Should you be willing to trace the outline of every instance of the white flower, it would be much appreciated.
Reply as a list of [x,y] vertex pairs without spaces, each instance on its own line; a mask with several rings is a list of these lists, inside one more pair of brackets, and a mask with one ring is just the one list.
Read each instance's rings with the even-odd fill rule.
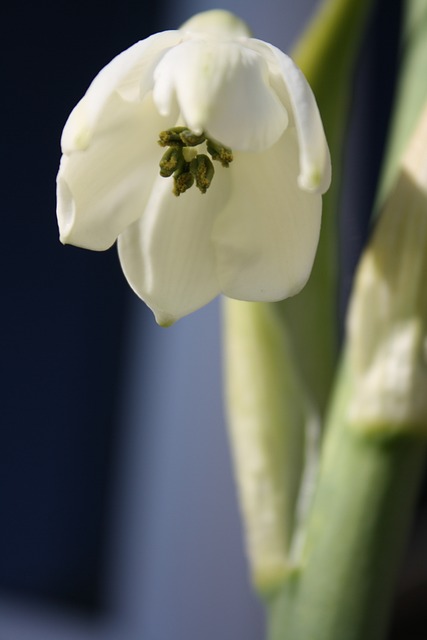
[[[232,298],[260,301],[281,300],[298,292],[308,280],[317,246],[321,219],[321,196],[330,183],[330,158],[319,113],[310,87],[292,60],[274,46],[252,38],[243,22],[224,11],[209,11],[193,17],[178,30],[159,33],[135,44],[119,55],[100,72],[69,117],[62,134],[62,157],[58,177],[58,217],[61,241],[94,250],[106,250],[117,240],[121,266],[132,288],[151,307],[159,324],[166,325],[208,303],[221,292]],[[161,131],[164,149],[158,144]]]

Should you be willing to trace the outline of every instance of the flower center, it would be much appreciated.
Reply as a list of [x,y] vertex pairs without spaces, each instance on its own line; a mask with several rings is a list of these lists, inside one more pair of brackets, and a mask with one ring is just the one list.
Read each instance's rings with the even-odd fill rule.
[[[159,164],[161,177],[169,177],[173,175],[174,183],[173,193],[178,196],[195,184],[202,194],[206,192],[212,181],[215,171],[212,160],[220,162],[223,167],[228,167],[233,158],[232,150],[209,138],[203,133],[199,135],[184,127],[175,127],[164,131],[159,134],[159,145],[168,148],[163,155]],[[206,144],[206,150],[210,157],[204,153],[199,153],[197,147]]]

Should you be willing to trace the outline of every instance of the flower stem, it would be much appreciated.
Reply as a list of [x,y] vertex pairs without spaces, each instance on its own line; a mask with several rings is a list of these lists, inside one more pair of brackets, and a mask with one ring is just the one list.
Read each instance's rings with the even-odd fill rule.
[[226,299],[224,303],[225,374],[229,433],[242,515],[244,520],[246,544],[254,586],[264,598],[282,584],[290,567],[289,549],[295,522],[295,509],[305,450],[305,426],[310,418],[310,408],[305,403],[303,386],[298,378],[297,369],[288,364],[292,361],[290,346],[274,306]]
[[321,235],[317,255],[309,282],[300,294],[277,305],[291,334],[303,376],[315,405],[322,415],[325,411],[337,363],[339,334],[338,325],[338,225],[337,216],[342,174],[345,129],[347,122],[352,92],[353,73],[361,39],[374,0],[329,0],[323,3],[295,49],[293,56],[312,86],[322,117],[331,153],[333,175],[331,188],[324,197]]
[[321,242],[312,275],[303,292],[283,303],[245,303],[225,299],[225,364],[230,434],[253,581],[264,598],[280,586],[298,556],[308,507],[310,503],[317,466],[319,431],[331,384],[338,352],[337,248],[338,244],[336,211],[339,192],[341,159],[353,68],[359,42],[372,0],[330,0],[325,5],[298,47],[295,57],[314,89],[329,140],[334,170],[333,184],[325,199]]
[[289,580],[281,594],[270,604],[270,640],[377,640],[385,636],[396,576],[412,513],[425,457],[425,447],[413,436],[399,436],[392,438],[373,438],[349,428],[343,420],[351,386],[344,381],[339,395],[337,411],[332,419],[326,442],[317,492],[311,515],[302,568]]
[[[382,640],[387,630],[397,573],[412,517],[426,455],[425,429],[427,422],[424,417],[424,437],[417,435],[423,431],[413,417],[419,397],[415,391],[425,389],[420,383],[419,362],[423,362],[422,349],[411,351],[412,342],[400,341],[403,346],[392,361],[388,349],[380,352],[381,342],[390,327],[399,337],[406,326],[402,320],[415,322],[425,334],[426,316],[418,301],[425,282],[425,273],[419,275],[416,267],[402,284],[404,290],[410,284],[419,288],[413,305],[408,305],[409,296],[392,292],[393,272],[381,267],[381,257],[387,256],[387,264],[393,265],[396,258],[395,247],[384,236],[383,218],[380,218],[373,241],[375,271],[370,275],[380,279],[378,285],[390,289],[391,308],[385,312],[380,296],[372,297],[372,307],[366,306],[366,321],[362,338],[368,342],[372,338],[375,318],[382,325],[377,327],[375,341],[368,347],[368,357],[378,356],[383,378],[386,387],[391,376],[396,383],[395,396],[391,398],[393,410],[376,421],[376,431],[361,417],[367,411],[352,412],[360,387],[359,373],[350,360],[352,341],[342,365],[327,426],[315,499],[308,519],[304,549],[300,563],[277,597],[271,601],[269,613],[269,640]],[[409,127],[406,117],[399,113],[408,100],[413,119],[423,106],[424,94],[417,89],[412,67],[425,68],[427,47],[420,46],[421,33],[427,26],[425,4],[417,0],[408,0],[407,7],[413,17],[414,7],[423,11],[424,20],[418,20],[413,43],[407,42],[407,61],[400,87],[412,87],[399,100],[393,136],[398,136],[398,143],[391,142],[393,156],[387,165],[387,205],[382,206],[382,215],[396,207],[406,230],[412,219],[427,218],[427,202],[424,163],[402,160],[402,152],[416,123]],[[425,254],[424,244],[419,249],[419,238],[425,239],[425,224],[420,220],[417,234],[398,233],[399,250],[410,253],[412,248],[403,244],[411,240],[414,259],[417,265]],[[374,406],[378,406],[378,390],[372,386],[372,367],[368,366],[364,373],[371,381],[363,388],[370,389]],[[405,359],[409,362],[410,381],[406,390],[400,377]],[[394,407],[401,398],[407,412],[398,414]],[[397,169],[407,180],[396,180]],[[418,142],[421,134],[417,128],[414,139]],[[421,140],[420,149],[425,150],[425,144]],[[396,186],[390,194],[391,181]]]
[[382,174],[379,193],[377,198],[378,206],[382,205],[395,179],[401,157],[414,126],[418,119],[424,104],[427,99],[427,82],[423,81],[427,60],[427,3],[423,0],[405,0],[404,20],[401,47],[402,59],[400,75],[391,126],[391,133],[388,143]]

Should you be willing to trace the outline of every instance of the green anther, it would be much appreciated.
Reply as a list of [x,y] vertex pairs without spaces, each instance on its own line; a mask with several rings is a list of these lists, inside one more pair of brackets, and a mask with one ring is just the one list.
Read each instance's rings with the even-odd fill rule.
[[184,160],[182,149],[172,146],[165,152],[161,159],[159,164],[160,168],[160,175],[163,177],[169,177],[183,166]]
[[201,135],[196,134],[188,129],[186,129],[180,133],[180,137],[185,146],[193,147],[202,144],[206,139],[204,134],[199,134]]
[[231,149],[227,147],[221,145],[207,138],[206,142],[207,146],[207,150],[211,156],[213,160],[220,162],[223,167],[228,167],[233,159],[233,154]]
[[190,171],[194,178],[197,186],[201,193],[206,193],[212,181],[215,171],[214,167],[209,157],[204,154],[199,154],[190,162]]
[[182,132],[189,130],[185,127],[174,127],[170,129],[160,132],[158,142],[160,146],[175,146],[182,147],[184,143],[183,142],[180,136]]
[[158,144],[163,147],[169,147],[163,155],[159,163],[161,177],[169,177],[173,175],[174,183],[173,193],[177,196],[189,189],[195,183],[201,193],[205,193],[210,186],[215,172],[214,166],[210,158],[205,154],[199,154],[196,148],[205,143],[212,160],[219,161],[223,167],[228,167],[233,158],[232,150],[206,137],[204,133],[198,135],[183,125],[160,132]]
[[174,187],[173,191],[174,195],[178,196],[183,193],[188,189],[194,184],[194,177],[189,171],[185,171],[174,177]]

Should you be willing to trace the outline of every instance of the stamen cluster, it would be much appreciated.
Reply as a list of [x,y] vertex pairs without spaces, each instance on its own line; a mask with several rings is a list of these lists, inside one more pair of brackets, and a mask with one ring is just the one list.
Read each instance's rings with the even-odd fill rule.
[[[232,150],[209,138],[203,133],[199,135],[182,126],[162,131],[159,135],[159,146],[168,147],[159,164],[161,177],[174,177],[174,187],[173,192],[177,197],[195,184],[202,194],[206,192],[212,181],[215,171],[212,160],[220,162],[223,167],[228,167],[233,158]],[[204,153],[198,153],[196,147],[206,143],[206,149],[210,157]]]

